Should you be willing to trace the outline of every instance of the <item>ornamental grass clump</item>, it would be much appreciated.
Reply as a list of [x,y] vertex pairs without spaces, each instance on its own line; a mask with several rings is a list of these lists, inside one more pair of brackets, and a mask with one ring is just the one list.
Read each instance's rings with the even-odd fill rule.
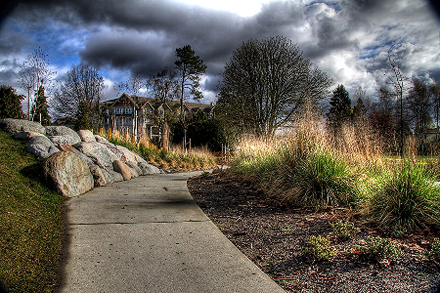
[[434,185],[431,178],[418,165],[411,162],[402,162],[400,166],[396,166],[393,170],[383,173],[382,177],[377,178],[377,187],[372,189],[372,195],[367,199],[364,213],[371,222],[375,223],[391,235],[395,237],[401,237],[410,232],[420,230],[431,225],[440,226],[440,188]]
[[357,179],[355,174],[345,160],[334,153],[323,149],[317,148],[317,149],[299,153],[290,153],[290,156],[283,167],[282,178],[279,186],[285,191],[286,199],[296,205],[301,206],[309,206],[317,209],[324,208],[328,206],[349,206],[357,203]]

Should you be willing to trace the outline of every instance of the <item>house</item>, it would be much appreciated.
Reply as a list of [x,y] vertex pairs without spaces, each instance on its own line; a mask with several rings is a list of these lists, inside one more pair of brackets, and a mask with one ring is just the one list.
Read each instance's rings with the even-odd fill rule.
[[[119,98],[103,102],[105,115],[104,116],[104,127],[122,131],[126,131],[137,134],[136,136],[144,135],[151,139],[157,137],[161,136],[160,124],[164,121],[166,116],[170,115],[177,118],[180,114],[180,103],[177,101],[172,101],[162,102],[154,98],[142,97],[133,97],[123,93]],[[185,115],[202,111],[208,116],[212,114],[214,106],[200,103],[184,102],[184,109]]]

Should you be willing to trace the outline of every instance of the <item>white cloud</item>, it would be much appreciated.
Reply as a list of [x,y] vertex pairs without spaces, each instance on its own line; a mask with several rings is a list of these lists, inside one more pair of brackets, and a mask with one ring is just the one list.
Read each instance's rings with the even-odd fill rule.
[[247,17],[252,16],[260,12],[263,3],[273,2],[273,0],[175,0],[175,2],[180,2],[191,5],[195,5],[206,8],[215,10],[226,11],[236,14],[243,17]]

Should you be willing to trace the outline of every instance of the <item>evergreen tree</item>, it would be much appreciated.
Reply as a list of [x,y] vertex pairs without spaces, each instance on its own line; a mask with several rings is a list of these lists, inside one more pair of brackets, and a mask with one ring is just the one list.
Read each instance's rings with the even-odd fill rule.
[[342,124],[346,122],[351,121],[353,114],[353,109],[351,105],[351,100],[348,93],[343,85],[338,85],[338,87],[333,91],[333,95],[330,101],[331,107],[327,115],[330,126],[335,129],[339,128]]
[[200,84],[201,75],[206,71],[207,67],[203,61],[200,57],[195,55],[195,51],[192,49],[190,45],[187,45],[182,48],[177,48],[176,51],[177,60],[174,62],[177,68],[179,85],[180,87],[180,122],[182,126],[184,133],[183,143],[185,150],[187,143],[187,135],[188,125],[185,117],[184,106],[185,98],[184,100],[185,90],[186,87],[190,87],[192,94],[195,100],[199,100],[203,97],[201,92],[199,88]]
[[23,100],[24,96],[17,95],[16,90],[10,86],[2,85],[0,88],[0,119],[7,118],[23,118],[24,116],[21,106],[21,100]]
[[33,121],[40,122],[43,126],[51,125],[51,120],[48,111],[48,107],[46,98],[44,92],[44,87],[40,86],[38,90],[36,100],[35,98],[35,103],[32,110]]

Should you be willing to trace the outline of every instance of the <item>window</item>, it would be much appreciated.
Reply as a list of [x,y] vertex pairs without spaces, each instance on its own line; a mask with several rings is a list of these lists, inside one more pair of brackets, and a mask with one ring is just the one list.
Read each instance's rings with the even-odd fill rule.
[[132,109],[128,107],[129,108],[125,108],[125,114],[132,114]]
[[128,124],[132,123],[132,118],[130,117],[126,117],[125,119],[125,123]]
[[116,108],[116,114],[123,114],[123,108]]

